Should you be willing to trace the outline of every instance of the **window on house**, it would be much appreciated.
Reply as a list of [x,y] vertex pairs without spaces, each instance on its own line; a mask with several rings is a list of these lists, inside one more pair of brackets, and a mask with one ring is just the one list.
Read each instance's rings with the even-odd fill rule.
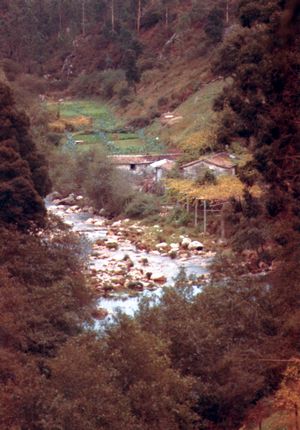
[[136,164],[130,164],[130,169],[131,171],[135,171],[136,169]]

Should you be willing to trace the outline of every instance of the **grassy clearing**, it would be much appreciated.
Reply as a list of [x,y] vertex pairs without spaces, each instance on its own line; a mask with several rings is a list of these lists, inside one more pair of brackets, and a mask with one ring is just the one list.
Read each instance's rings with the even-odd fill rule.
[[69,100],[61,102],[52,102],[48,103],[48,110],[56,115],[59,114],[59,117],[64,120],[75,120],[80,118],[83,123],[82,118],[87,119],[86,126],[92,124],[94,128],[104,128],[110,130],[122,126],[121,120],[117,120],[112,111],[108,108],[107,104],[100,101],[92,100]]
[[175,115],[181,116],[182,118],[179,122],[170,126],[163,126],[159,120],[156,120],[154,124],[149,128],[149,132],[154,135],[159,135],[163,141],[167,141],[178,147],[184,146],[185,143],[192,134],[196,132],[209,130],[213,126],[216,116],[212,109],[213,100],[221,91],[224,86],[224,81],[217,81],[206,85],[191,96],[174,111]]
[[144,142],[138,139],[123,139],[121,140],[117,140],[113,143],[121,149],[125,150],[130,148],[134,148],[139,149],[143,147],[144,143]]
[[101,144],[102,142],[99,136],[95,134],[79,134],[77,135],[73,135],[76,140],[81,140],[85,142],[83,143],[90,144]]
[[100,118],[98,117],[110,118],[114,119],[112,114],[109,110],[106,104],[102,103],[101,101],[81,100],[71,100],[69,101],[65,101],[60,103],[56,103],[56,107],[58,104],[59,106],[60,113],[62,117],[68,117],[66,118],[82,116],[93,118],[94,120]]
[[102,143],[92,144],[84,143],[76,146],[76,150],[79,152],[87,152],[93,149],[101,150],[102,151],[106,152],[106,148]]

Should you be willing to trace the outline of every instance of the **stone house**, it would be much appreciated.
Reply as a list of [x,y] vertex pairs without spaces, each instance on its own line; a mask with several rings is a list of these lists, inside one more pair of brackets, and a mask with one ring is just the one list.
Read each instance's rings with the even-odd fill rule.
[[196,179],[204,170],[209,170],[217,176],[224,175],[236,175],[236,157],[225,152],[221,152],[207,156],[204,156],[199,159],[186,164],[181,167],[184,178],[191,179]]
[[167,158],[168,161],[175,160],[179,157],[180,154],[164,154],[160,155],[114,155],[108,157],[111,161],[117,167],[121,169],[137,175],[141,175],[151,173],[152,168],[151,170],[150,166],[154,163]]

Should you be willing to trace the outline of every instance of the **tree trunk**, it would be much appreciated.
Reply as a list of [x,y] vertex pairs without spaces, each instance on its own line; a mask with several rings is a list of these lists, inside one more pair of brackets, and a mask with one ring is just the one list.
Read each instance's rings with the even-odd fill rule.
[[138,0],[138,4],[137,17],[137,32],[139,35],[140,30],[141,20],[141,0]]
[[298,413],[298,408],[297,404],[294,405],[295,409],[295,430],[299,430],[299,426]]
[[203,218],[203,233],[206,234],[207,230],[207,203],[205,199],[204,201]]
[[228,26],[229,22],[229,0],[226,0],[226,23]]
[[196,228],[198,224],[198,199],[196,199],[195,204],[195,222],[194,224]]
[[226,236],[225,220],[223,213],[221,211],[221,240],[225,240]]
[[59,0],[58,8],[59,22],[59,34],[63,33],[62,32],[62,0]]
[[169,13],[168,6],[166,6],[165,15],[165,24],[167,29],[168,29],[169,23]]
[[87,0],[82,0],[82,35],[85,36],[86,32],[86,16],[85,1]]
[[111,0],[111,20],[112,32],[115,32],[115,7],[114,0]]

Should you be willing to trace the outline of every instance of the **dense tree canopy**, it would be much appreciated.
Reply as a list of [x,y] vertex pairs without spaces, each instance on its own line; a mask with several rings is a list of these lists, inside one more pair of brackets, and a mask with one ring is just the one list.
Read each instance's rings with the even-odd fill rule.
[[44,205],[42,199],[50,190],[50,182],[48,176],[46,162],[42,155],[38,153],[29,133],[29,121],[25,114],[17,111],[11,90],[4,84],[0,84],[0,119],[1,123],[0,140],[0,155],[1,165],[0,188],[1,221],[7,224],[14,224],[20,227],[28,227],[32,221],[40,225],[43,222],[45,215]]
[[[183,9],[187,8],[187,18],[193,20],[197,15],[197,19],[204,23],[208,20],[205,30],[210,40],[215,43],[222,39],[225,21],[226,7],[230,3],[222,0],[215,0],[208,5],[204,0],[193,1],[187,5],[185,1],[173,0],[38,0],[15,0],[11,1],[3,0],[1,4],[0,26],[1,56],[21,64],[26,72],[43,74],[49,70],[58,74],[66,57],[81,43],[90,51],[91,47],[101,62],[101,53],[96,51],[113,43],[115,47],[110,53],[119,53],[134,49],[142,31],[158,25],[165,42],[176,29],[172,24],[178,22]],[[84,45],[84,38],[88,38],[88,44]]]
[[[229,36],[222,47],[214,69],[225,77],[230,77],[232,83],[227,86],[215,102],[215,110],[223,111],[222,124],[219,130],[219,142],[225,145],[236,139],[251,153],[251,159],[240,172],[240,177],[247,186],[259,181],[265,185],[264,216],[267,226],[278,222],[277,235],[272,237],[283,244],[279,224],[285,222],[284,233],[286,243],[288,235],[295,237],[299,234],[299,193],[300,181],[299,159],[300,149],[299,144],[300,138],[299,119],[300,115],[299,76],[300,59],[299,42],[299,26],[286,22],[285,17],[289,15],[289,9],[284,9],[284,3],[277,1],[262,2],[245,0],[240,3],[239,14],[242,28]],[[299,23],[299,14],[295,13],[293,19]]]

